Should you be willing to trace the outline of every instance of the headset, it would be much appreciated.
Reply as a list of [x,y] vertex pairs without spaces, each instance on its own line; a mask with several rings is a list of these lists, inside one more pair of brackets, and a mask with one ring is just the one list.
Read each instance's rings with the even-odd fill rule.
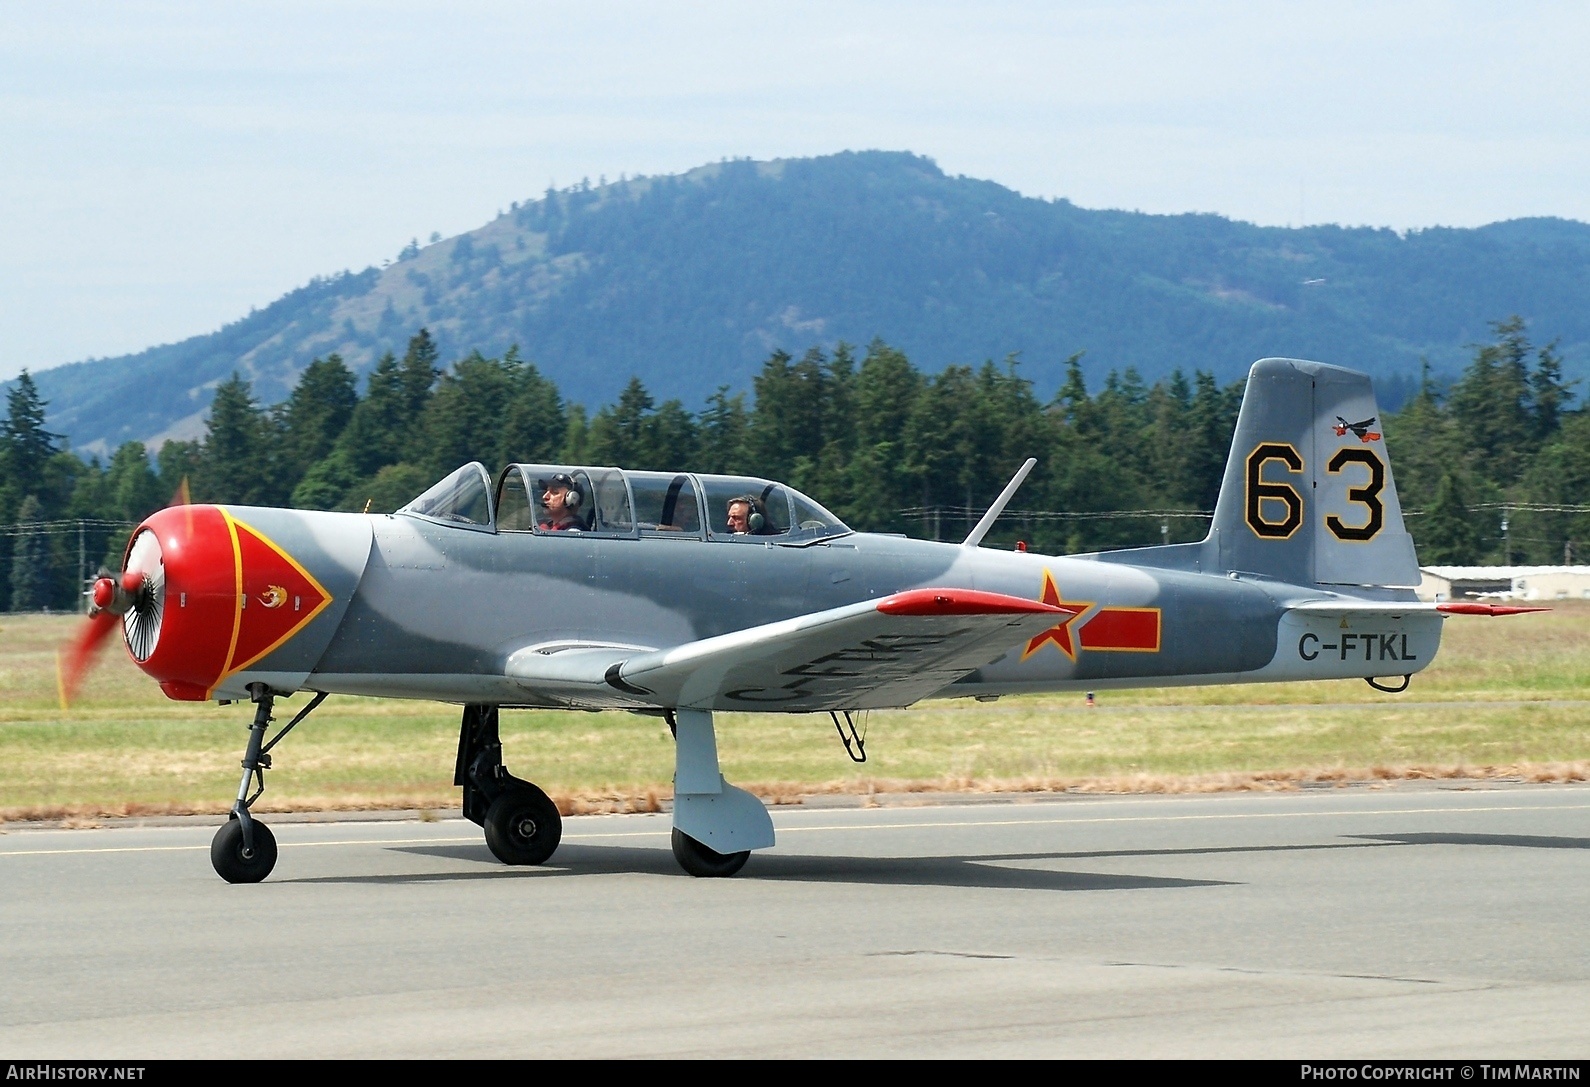
[[767,523],[764,513],[765,508],[763,500],[749,494],[744,494],[733,498],[726,504],[726,508],[738,504],[744,504],[748,506],[747,529],[747,534],[760,536]]
[[553,487],[565,487],[564,507],[572,512],[577,511],[583,500],[582,492],[573,477],[565,473],[557,473],[548,480],[538,480],[537,484],[540,490],[544,493]]

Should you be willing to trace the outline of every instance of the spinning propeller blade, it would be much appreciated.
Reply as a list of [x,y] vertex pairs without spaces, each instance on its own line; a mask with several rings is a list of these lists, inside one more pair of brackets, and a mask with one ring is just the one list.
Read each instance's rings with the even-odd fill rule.
[[145,531],[137,534],[128,550],[123,571],[117,576],[103,570],[91,589],[91,606],[87,619],[69,645],[58,654],[58,691],[63,709],[68,708],[111,632],[121,627],[130,652],[140,661],[146,659],[158,639],[164,604],[164,568],[159,542],[152,533]]
[[57,656],[59,697],[63,709],[69,708],[100,649],[109,637],[120,625],[120,617],[110,611],[100,611],[88,618],[79,628],[72,640]]

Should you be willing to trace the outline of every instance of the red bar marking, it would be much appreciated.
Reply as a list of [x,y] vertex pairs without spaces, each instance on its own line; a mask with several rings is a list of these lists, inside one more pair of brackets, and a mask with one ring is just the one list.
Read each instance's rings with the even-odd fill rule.
[[1087,650],[1133,652],[1158,652],[1161,647],[1161,609],[1155,608],[1104,607],[1083,625],[1079,633],[1081,647]]

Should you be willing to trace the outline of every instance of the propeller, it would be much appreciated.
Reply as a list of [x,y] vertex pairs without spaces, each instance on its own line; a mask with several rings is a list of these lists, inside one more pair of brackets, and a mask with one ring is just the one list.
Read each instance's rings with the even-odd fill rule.
[[[91,589],[88,618],[58,657],[58,689],[62,709],[69,708],[83,681],[112,632],[121,626],[129,652],[140,662],[147,660],[158,643],[165,598],[165,572],[161,545],[153,531],[139,530],[128,550],[123,570],[118,576],[102,568]],[[187,481],[185,477],[171,504],[189,506]]]

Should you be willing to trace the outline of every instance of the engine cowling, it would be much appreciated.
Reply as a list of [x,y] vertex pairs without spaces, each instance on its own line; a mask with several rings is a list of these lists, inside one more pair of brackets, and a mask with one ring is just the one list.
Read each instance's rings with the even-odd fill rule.
[[129,540],[121,583],[94,590],[115,598],[120,588],[130,599],[122,618],[127,649],[140,668],[158,681],[168,697],[183,701],[236,696],[239,692],[223,690],[254,669],[271,669],[270,678],[306,676],[332,633],[323,622],[317,636],[304,635],[330,609],[332,625],[344,610],[367,559],[372,534],[366,518],[357,515],[190,505],[165,508],[143,522]]

